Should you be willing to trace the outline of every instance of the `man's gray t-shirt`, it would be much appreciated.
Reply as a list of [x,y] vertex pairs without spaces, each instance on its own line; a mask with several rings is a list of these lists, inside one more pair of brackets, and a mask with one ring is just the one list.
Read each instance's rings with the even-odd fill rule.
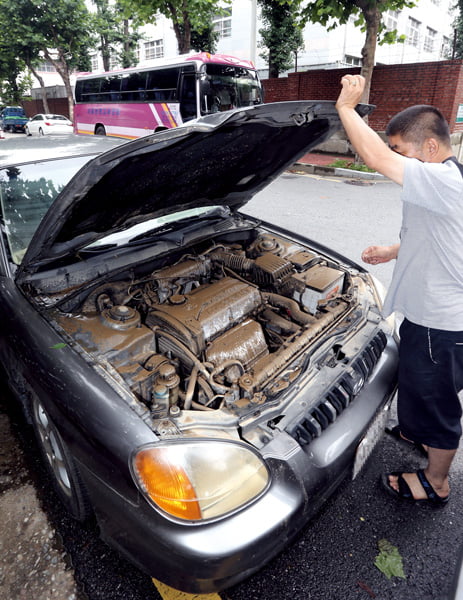
[[406,159],[402,193],[403,209],[400,248],[391,283],[385,302],[383,312],[385,316],[397,311],[413,323],[431,328],[454,331],[463,331],[463,178],[456,164],[450,160],[444,163],[423,163],[415,159]]

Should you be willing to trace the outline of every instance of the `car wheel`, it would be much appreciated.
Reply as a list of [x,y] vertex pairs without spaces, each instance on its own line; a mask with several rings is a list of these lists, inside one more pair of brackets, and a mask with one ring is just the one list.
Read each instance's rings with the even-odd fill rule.
[[31,135],[30,131],[28,127],[25,127],[25,132],[27,136],[31,136],[32,134]]
[[41,136],[45,135],[44,134],[44,133],[41,127],[40,129],[39,127],[38,134]]
[[59,432],[39,399],[34,397],[32,401],[32,422],[40,450],[45,460],[46,468],[52,479],[54,487],[64,505],[74,518],[82,522],[86,520],[91,514],[91,508],[85,488],[76,465]]
[[104,136],[106,135],[105,127],[101,125],[98,125],[95,130],[95,135]]

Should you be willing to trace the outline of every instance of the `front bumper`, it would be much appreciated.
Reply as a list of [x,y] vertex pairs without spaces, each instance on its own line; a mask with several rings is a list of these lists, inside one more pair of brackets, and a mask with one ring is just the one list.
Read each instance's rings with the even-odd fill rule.
[[397,356],[395,343],[389,338],[387,346],[367,383],[353,401],[319,437],[306,445],[300,445],[287,431],[281,431],[261,452],[271,471],[271,485],[265,494],[248,506],[222,519],[202,524],[183,524],[169,520],[158,513],[140,496],[133,502],[108,487],[83,468],[87,485],[97,515],[103,538],[148,574],[175,588],[191,593],[208,593],[226,588],[244,579],[259,569],[286,546],[289,541],[318,510],[346,476],[352,473],[357,448],[378,413],[390,404],[394,396]]

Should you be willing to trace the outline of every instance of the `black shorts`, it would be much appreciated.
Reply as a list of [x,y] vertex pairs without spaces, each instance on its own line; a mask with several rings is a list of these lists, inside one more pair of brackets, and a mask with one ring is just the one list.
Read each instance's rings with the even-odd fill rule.
[[463,388],[463,331],[449,331],[426,328],[412,323],[405,318],[400,328],[398,407],[399,426],[403,435],[410,440],[436,448],[449,450],[458,448],[462,430],[461,425],[462,407],[457,393]]

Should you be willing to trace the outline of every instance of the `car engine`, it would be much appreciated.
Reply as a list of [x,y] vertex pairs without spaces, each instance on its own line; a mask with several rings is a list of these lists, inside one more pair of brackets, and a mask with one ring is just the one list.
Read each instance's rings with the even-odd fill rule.
[[75,311],[55,313],[55,320],[63,330],[101,365],[108,367],[150,411],[153,418],[164,418],[174,408],[208,411],[222,409],[236,412],[273,400],[305,371],[310,361],[310,349],[327,329],[346,318],[355,306],[355,291],[350,275],[328,259],[282,237],[261,233],[254,239],[239,243],[210,242],[209,247],[179,255],[175,263],[158,268],[140,278],[108,282],[95,287]]

